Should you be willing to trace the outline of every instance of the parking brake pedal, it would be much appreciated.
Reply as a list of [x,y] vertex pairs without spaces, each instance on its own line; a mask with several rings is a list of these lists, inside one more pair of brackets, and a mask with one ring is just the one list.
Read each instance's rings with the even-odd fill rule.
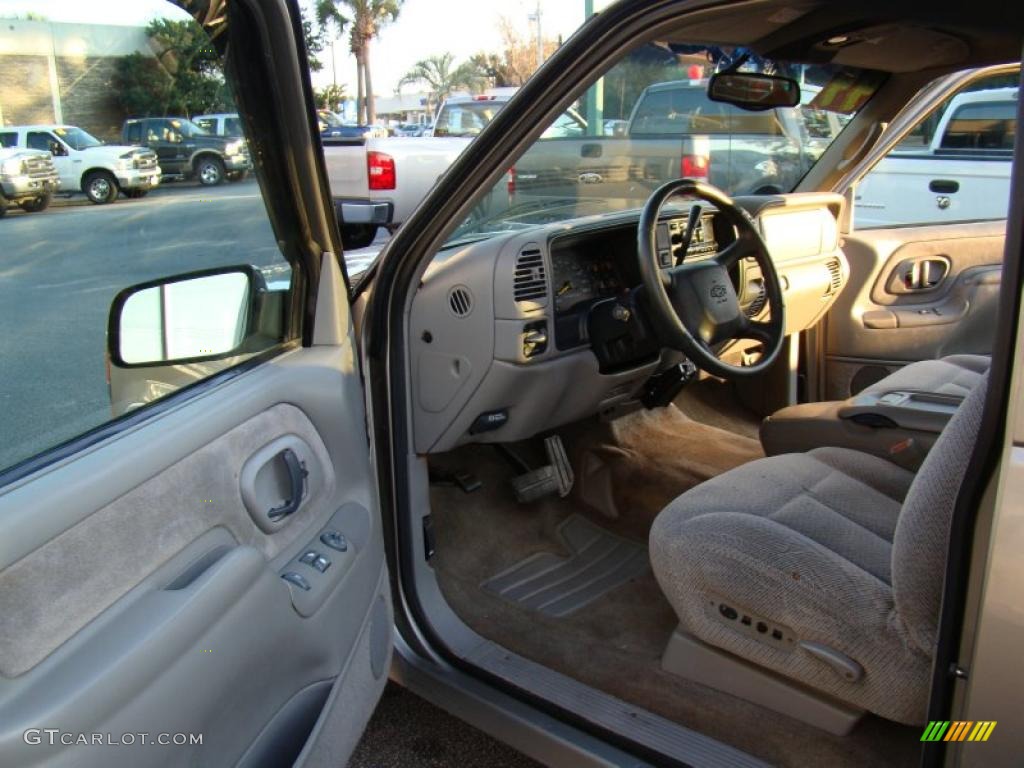
[[556,435],[545,439],[545,448],[549,464],[516,477],[511,481],[517,500],[521,503],[529,503],[550,494],[556,493],[563,498],[569,494],[573,487],[574,477],[572,469],[560,437]]

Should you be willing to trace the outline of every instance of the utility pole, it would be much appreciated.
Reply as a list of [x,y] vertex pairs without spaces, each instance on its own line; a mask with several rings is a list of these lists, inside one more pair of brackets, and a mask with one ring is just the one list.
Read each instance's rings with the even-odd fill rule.
[[541,0],[537,0],[535,11],[528,15],[528,20],[536,22],[537,67],[539,69],[544,61],[544,48],[543,44],[541,19],[542,15],[541,6]]

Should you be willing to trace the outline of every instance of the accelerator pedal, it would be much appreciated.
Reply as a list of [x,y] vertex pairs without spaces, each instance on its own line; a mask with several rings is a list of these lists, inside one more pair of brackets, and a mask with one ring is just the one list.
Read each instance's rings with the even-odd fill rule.
[[548,495],[557,493],[561,497],[565,497],[571,492],[574,481],[574,475],[563,444],[560,437],[556,435],[545,439],[544,444],[549,463],[542,467],[527,472],[513,479],[512,484],[517,500],[521,503],[530,503]]

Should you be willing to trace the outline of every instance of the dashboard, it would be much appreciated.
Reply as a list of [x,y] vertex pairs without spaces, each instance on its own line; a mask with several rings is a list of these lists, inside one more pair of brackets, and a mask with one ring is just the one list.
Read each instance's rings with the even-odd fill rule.
[[[414,447],[418,453],[442,452],[469,442],[517,441],[635,400],[652,375],[684,360],[680,352],[663,348],[645,316],[636,244],[638,210],[533,226],[441,251],[426,269],[408,312],[408,370],[414,418]],[[756,220],[784,286],[787,335],[816,325],[846,283],[850,269],[839,246],[838,223],[845,201],[839,196],[820,192],[734,199]],[[729,245],[735,236],[732,226],[710,206],[703,209],[687,250],[686,260],[709,258]],[[741,261],[731,276],[744,311],[753,318],[766,312],[763,281],[755,261]],[[666,268],[677,262],[688,222],[688,210],[668,210],[656,230],[659,260]],[[729,350],[743,356],[750,349]]]

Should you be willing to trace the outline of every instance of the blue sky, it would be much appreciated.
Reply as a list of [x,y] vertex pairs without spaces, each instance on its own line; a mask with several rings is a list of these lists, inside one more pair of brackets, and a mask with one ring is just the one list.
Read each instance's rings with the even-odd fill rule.
[[[394,92],[395,85],[417,60],[436,54],[451,52],[461,61],[477,51],[496,51],[500,49],[499,19],[503,16],[509,19],[525,38],[535,34],[533,25],[527,17],[535,8],[537,0],[407,0],[397,22],[384,29],[376,42],[371,61],[375,92],[386,96]],[[36,13],[54,21],[107,24],[143,25],[154,17],[183,13],[163,0],[0,0],[0,15],[6,16]],[[567,37],[583,22],[584,0],[541,0],[542,27],[545,38]],[[335,47],[338,82],[347,84],[350,93],[355,93],[355,63],[348,51],[347,40],[339,40]],[[333,80],[330,50],[323,54],[324,70],[313,75],[314,85],[324,86]],[[312,0],[300,0],[301,5],[312,6]]]

